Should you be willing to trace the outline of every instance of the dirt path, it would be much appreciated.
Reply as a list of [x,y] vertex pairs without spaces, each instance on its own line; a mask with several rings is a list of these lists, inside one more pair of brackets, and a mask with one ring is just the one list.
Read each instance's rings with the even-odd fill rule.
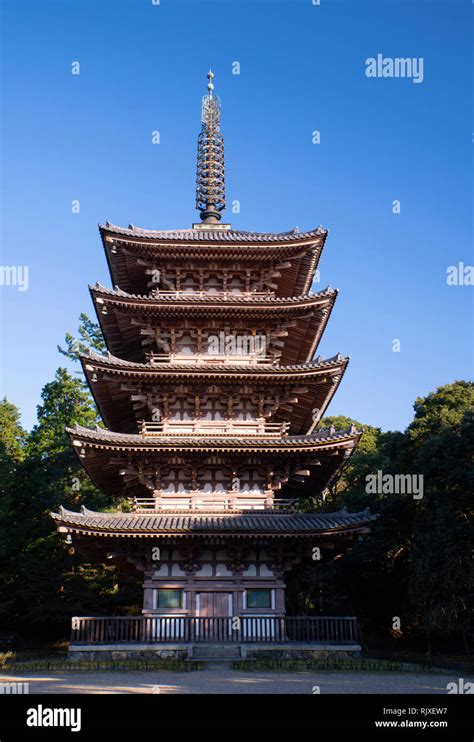
[[[230,693],[235,694],[310,694],[318,691],[322,694],[369,694],[380,693],[447,694],[447,683],[458,682],[457,675],[420,673],[310,672],[246,672],[221,669],[178,673],[174,672],[155,672],[131,671],[66,673],[56,672],[35,672],[11,675],[0,675],[0,683],[28,683],[30,694],[70,693],[103,693],[220,694]],[[474,678],[464,677],[465,682],[473,682]]]

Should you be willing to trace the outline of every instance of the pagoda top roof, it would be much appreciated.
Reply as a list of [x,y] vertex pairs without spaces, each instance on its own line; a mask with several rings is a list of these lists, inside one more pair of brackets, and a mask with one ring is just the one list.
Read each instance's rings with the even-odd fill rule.
[[197,228],[178,230],[143,230],[132,227],[123,229],[107,223],[99,227],[113,285],[118,285],[131,293],[142,293],[147,285],[146,266],[152,267],[157,260],[172,263],[184,270],[195,270],[195,262],[202,266],[211,262],[259,267],[276,265],[279,275],[274,277],[276,295],[296,295],[306,293],[311,285],[326,241],[327,231],[319,227],[308,232],[260,233],[218,228],[207,225]]
[[231,229],[229,225],[219,225],[215,227],[205,226],[208,228],[197,227],[169,230],[149,230],[137,227],[131,224],[126,228],[113,225],[107,220],[104,224],[99,224],[99,229],[102,233],[115,234],[122,237],[143,240],[149,240],[169,242],[181,242],[246,243],[250,244],[257,243],[295,243],[310,242],[327,235],[328,231],[321,226],[305,232],[300,232],[298,228],[285,232],[280,233],[247,231]]
[[50,513],[59,528],[89,535],[116,536],[114,535],[158,537],[165,535],[188,536],[207,536],[211,535],[226,536],[247,536],[255,534],[281,537],[290,536],[311,536],[316,533],[320,535],[349,532],[362,529],[379,516],[370,514],[369,509],[351,514],[346,508],[332,513],[280,513],[276,511],[254,512],[231,514],[185,514],[177,512],[170,512],[157,514],[107,513],[96,512],[82,508],[80,514],[60,507],[59,513]]

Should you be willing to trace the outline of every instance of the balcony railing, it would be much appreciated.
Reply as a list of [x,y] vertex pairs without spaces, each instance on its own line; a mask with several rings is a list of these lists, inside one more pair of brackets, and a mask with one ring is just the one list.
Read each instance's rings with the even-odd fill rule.
[[217,366],[225,364],[242,365],[265,365],[270,366],[276,364],[277,360],[274,356],[267,356],[257,353],[252,353],[239,355],[230,353],[228,354],[211,354],[207,352],[201,353],[155,353],[153,351],[145,354],[148,362],[152,365],[166,363],[173,364],[175,363],[193,365],[215,365]]
[[238,620],[234,618],[216,617],[73,617],[72,622],[71,644],[131,644],[135,643],[176,642],[235,642],[242,643],[249,642],[282,643],[355,644],[359,643],[357,619],[353,617],[242,617]]
[[189,494],[161,494],[151,498],[134,498],[132,502],[132,510],[137,513],[143,513],[160,512],[164,510],[175,511],[186,511],[219,512],[276,510],[281,511],[296,511],[298,507],[298,499],[278,499],[266,498],[262,495],[256,496],[225,496],[205,495],[201,492],[197,491]]
[[243,436],[249,437],[253,436],[280,437],[287,434],[289,422],[273,423],[262,420],[232,420],[227,419],[215,420],[195,419],[197,420],[167,420],[158,422],[146,421],[141,421],[141,432],[144,437],[167,436],[193,436],[197,435],[238,437]]
[[205,298],[207,299],[215,297],[225,299],[233,299],[243,297],[249,298],[274,296],[274,292],[270,288],[266,291],[257,291],[233,290],[227,291],[215,290],[201,290],[192,288],[176,290],[165,290],[158,288],[151,291],[150,296],[153,298],[167,297],[191,299],[196,298]]

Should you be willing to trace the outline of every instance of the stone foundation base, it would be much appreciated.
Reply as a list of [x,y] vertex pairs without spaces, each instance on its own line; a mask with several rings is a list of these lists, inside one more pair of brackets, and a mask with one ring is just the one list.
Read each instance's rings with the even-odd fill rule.
[[308,660],[309,659],[321,660],[334,659],[356,659],[361,657],[361,649],[360,645],[274,645],[264,646],[260,645],[254,646],[242,645],[242,659],[267,659],[271,660],[302,659]]
[[116,645],[70,645],[68,652],[68,660],[77,661],[102,661],[106,662],[110,661],[147,660],[157,659],[170,660],[184,660],[188,659],[189,653],[189,647],[185,644],[181,644],[177,646],[171,645],[167,643],[166,645],[152,644],[154,645],[139,645],[135,644],[131,645],[124,644]]
[[191,644],[182,643],[176,644],[165,643],[141,644],[102,645],[69,645],[68,659],[74,661],[116,661],[161,659],[166,660],[188,660],[194,658],[193,647],[207,648],[212,656],[218,657],[220,647],[227,650],[232,647],[239,650],[240,658],[245,660],[260,659],[313,659],[317,660],[338,659],[355,659],[361,657],[361,648],[359,644],[346,645],[301,643],[297,644],[259,643],[248,643],[238,644],[226,643],[222,645],[209,643]]

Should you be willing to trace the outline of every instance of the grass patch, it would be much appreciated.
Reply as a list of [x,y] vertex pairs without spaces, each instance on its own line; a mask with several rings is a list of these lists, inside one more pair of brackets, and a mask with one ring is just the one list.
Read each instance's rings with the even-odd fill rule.
[[[290,672],[291,671],[341,671],[364,672],[414,672],[439,673],[442,668],[437,668],[432,665],[385,660],[368,659],[364,658],[358,659],[328,659],[324,660],[310,659],[279,659],[263,658],[250,661],[234,662],[233,667],[237,670]],[[451,672],[455,671],[451,667]]]
[[[397,661],[404,663],[421,665],[434,668],[437,671],[441,671],[456,672],[461,675],[466,674],[470,675],[474,673],[474,661],[472,656],[447,654],[441,655],[433,655],[423,654],[419,652],[399,652],[397,654]],[[385,651],[369,650],[367,653],[371,660],[385,660],[392,661],[393,654]]]
[[112,671],[168,671],[185,672],[202,669],[204,663],[169,659],[135,659],[115,661],[99,660],[69,660],[65,657],[45,657],[23,656],[10,652],[0,654],[0,673],[4,674],[44,671],[71,672]]

